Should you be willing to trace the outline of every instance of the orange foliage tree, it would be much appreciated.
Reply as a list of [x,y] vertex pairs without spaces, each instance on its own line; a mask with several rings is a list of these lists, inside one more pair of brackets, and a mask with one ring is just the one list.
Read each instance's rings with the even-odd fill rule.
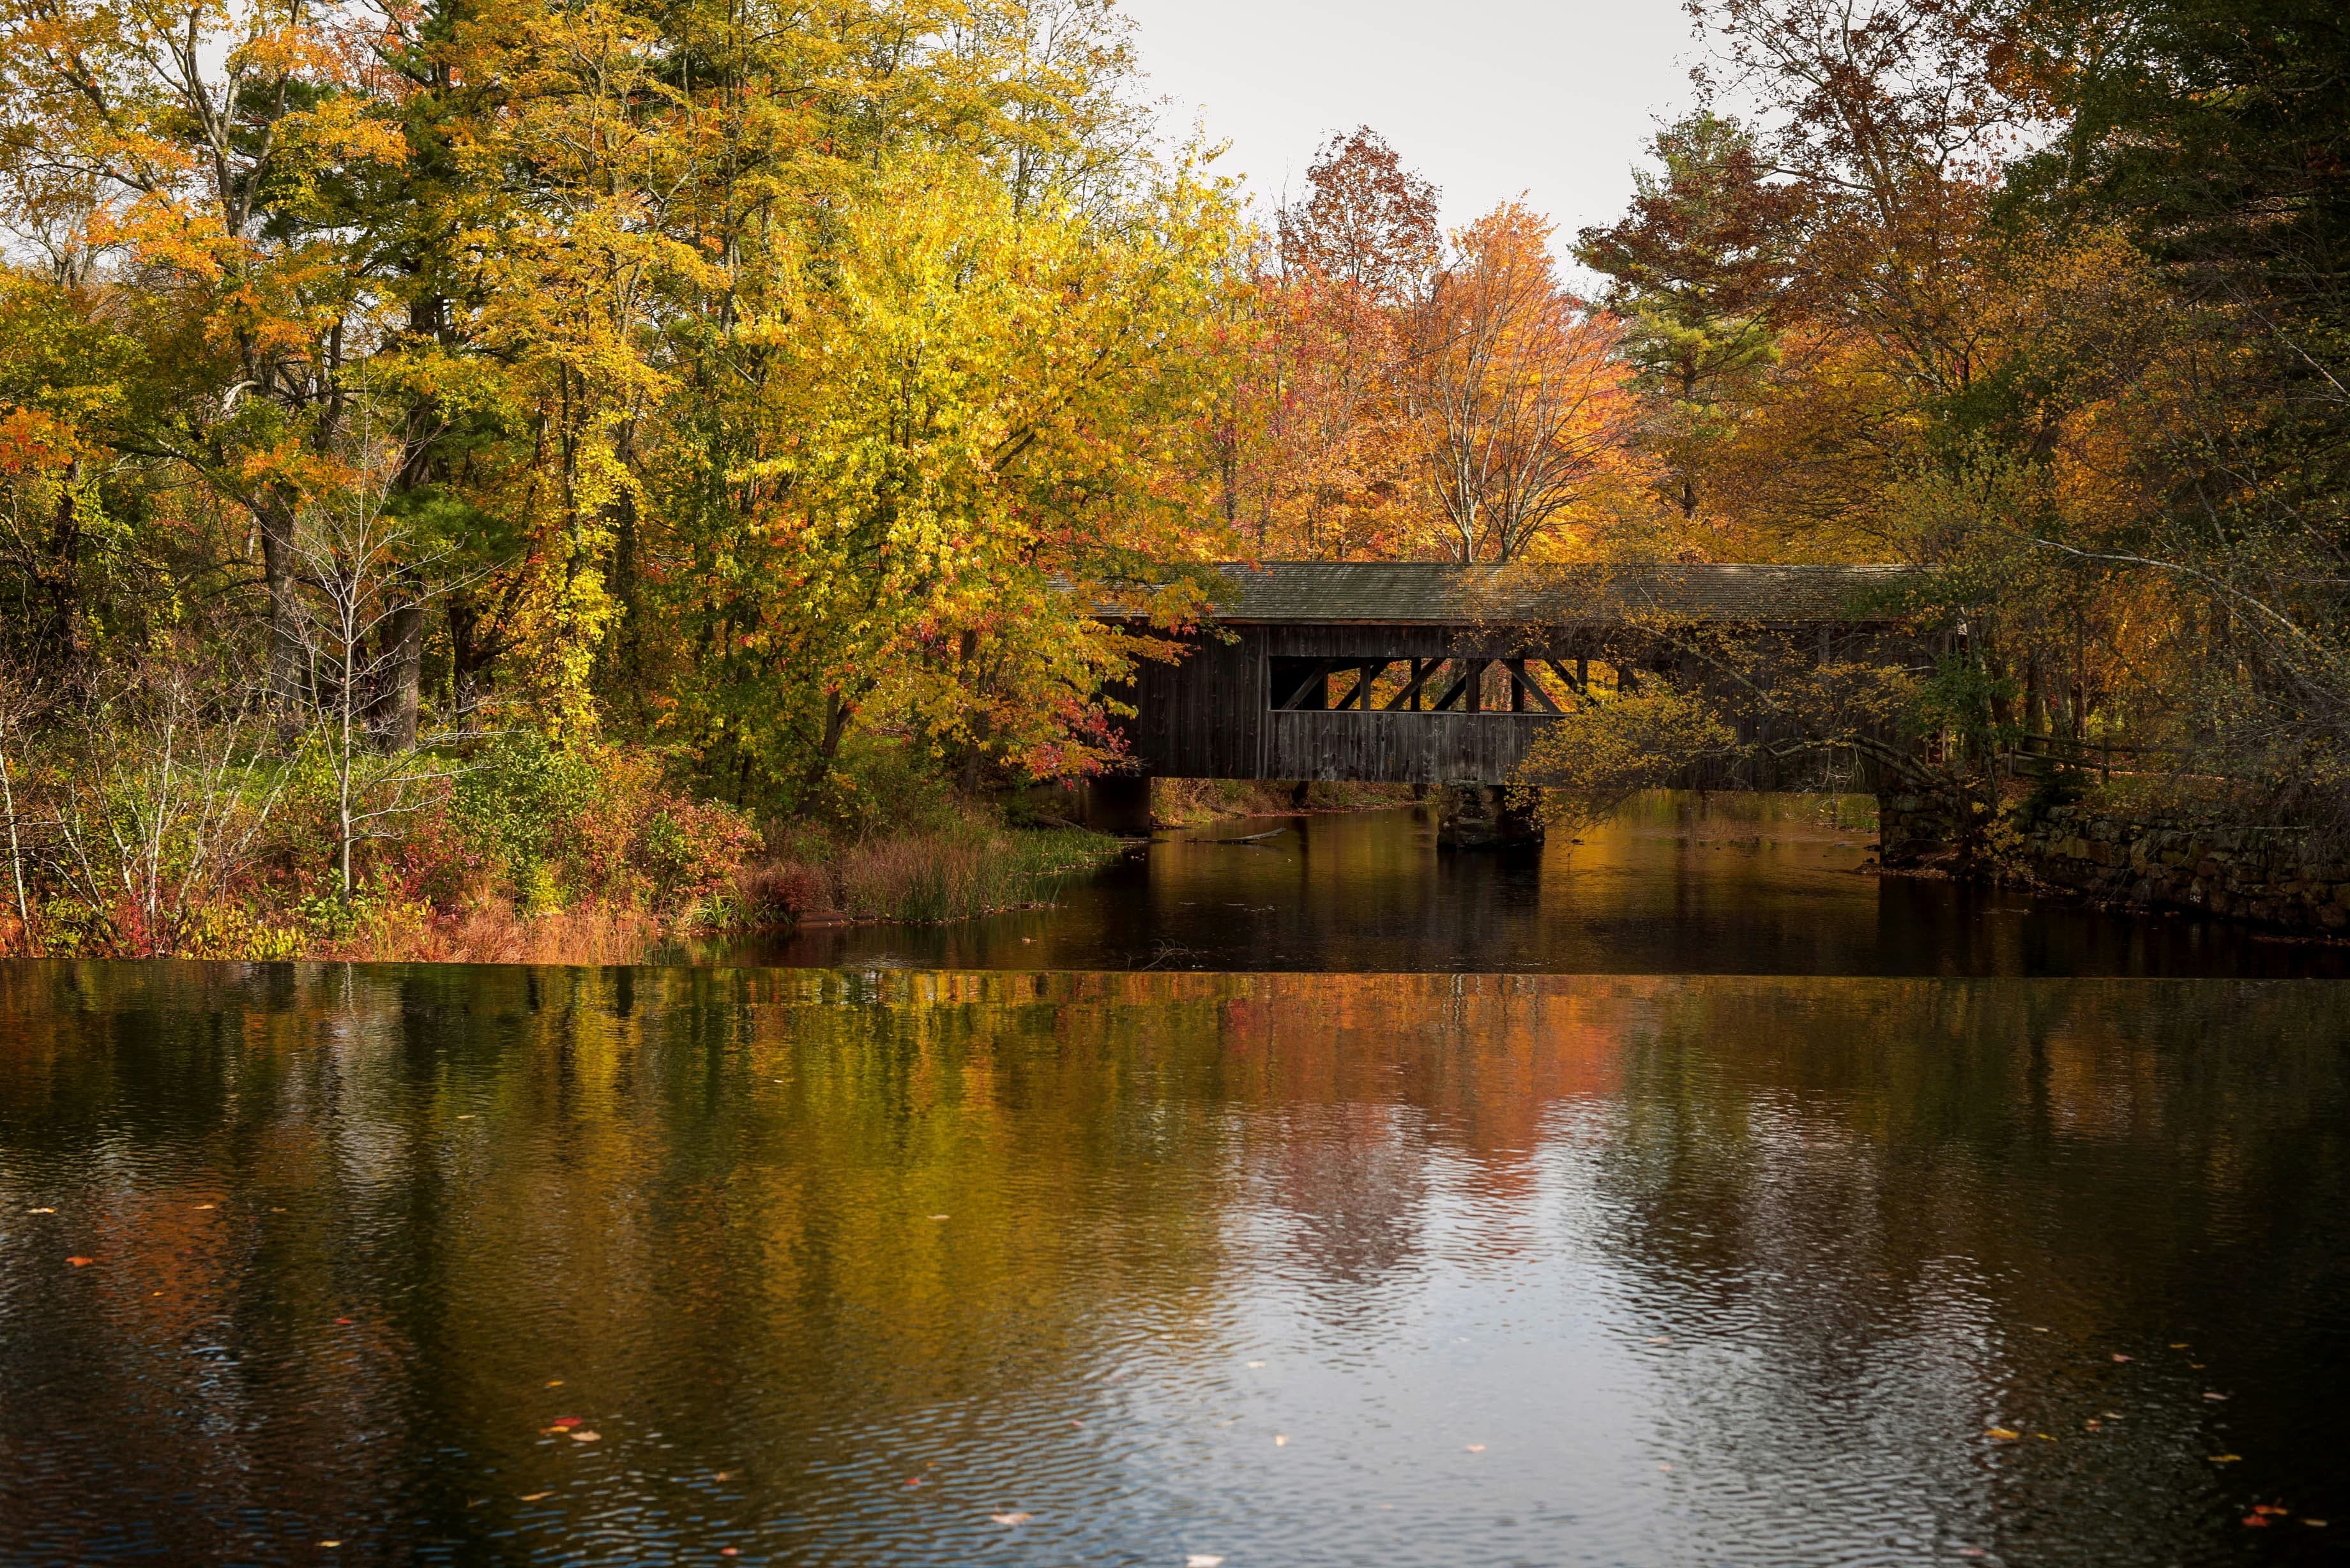
[[1625,472],[1625,439],[1633,411],[1629,369],[1618,354],[1619,323],[1573,296],[1559,281],[1549,246],[1553,225],[1515,202],[1504,204],[1454,235],[1454,258],[1411,312],[1404,395],[1420,446],[1434,536],[1457,561],[1512,562],[1562,535],[1579,509],[1592,506]]

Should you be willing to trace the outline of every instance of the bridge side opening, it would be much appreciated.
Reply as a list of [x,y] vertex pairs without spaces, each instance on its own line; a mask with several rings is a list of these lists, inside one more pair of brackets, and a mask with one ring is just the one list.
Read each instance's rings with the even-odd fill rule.
[[[1552,718],[1571,711],[1591,693],[1592,665],[1587,659],[1564,659],[1531,655],[1505,658],[1351,654],[1323,658],[1271,657],[1264,691],[1273,712],[1486,713]],[[1617,690],[1634,690],[1627,671],[1610,671]]]

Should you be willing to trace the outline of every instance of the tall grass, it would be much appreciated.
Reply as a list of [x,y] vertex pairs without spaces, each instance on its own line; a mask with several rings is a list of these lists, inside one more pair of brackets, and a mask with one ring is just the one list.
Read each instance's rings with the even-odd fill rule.
[[1199,780],[1159,778],[1151,780],[1151,807],[1154,822],[1167,826],[1191,826],[1228,817],[1383,809],[1410,804],[1414,797],[1409,784],[1318,781],[1307,784],[1301,800],[1295,783],[1285,781]]
[[843,913],[855,919],[931,923],[968,919],[995,911],[1050,902],[1071,877],[1091,871],[1116,857],[1120,847],[1115,839],[1079,829],[1010,831],[970,822],[947,832],[876,839],[841,850],[833,867]]

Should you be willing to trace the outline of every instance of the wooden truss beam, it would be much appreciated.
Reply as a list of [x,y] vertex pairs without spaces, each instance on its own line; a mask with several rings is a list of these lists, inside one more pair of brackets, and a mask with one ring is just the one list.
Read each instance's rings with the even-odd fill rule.
[[1514,684],[1513,694],[1521,698],[1512,704],[1516,711],[1523,711],[1523,698],[1531,698],[1541,711],[1555,715],[1562,712],[1555,703],[1529,675],[1525,668],[1527,659],[1511,659],[1501,661]]
[[1294,711],[1316,683],[1326,680],[1336,670],[1342,668],[1347,661],[1336,659],[1317,660],[1315,670],[1275,706],[1280,710]]
[[1416,658],[1410,660],[1411,674],[1405,687],[1384,705],[1384,711],[1392,711],[1416,709],[1419,695],[1430,680],[1445,663],[1442,659],[1421,659]]

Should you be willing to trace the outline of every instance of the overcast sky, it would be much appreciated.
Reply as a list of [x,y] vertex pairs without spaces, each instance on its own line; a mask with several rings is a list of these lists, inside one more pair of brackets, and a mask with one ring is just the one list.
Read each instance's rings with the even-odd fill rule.
[[1696,47],[1679,0],[1459,0],[1435,5],[1375,0],[1123,0],[1139,26],[1139,48],[1153,93],[1171,99],[1175,130],[1197,114],[1213,137],[1232,142],[1223,166],[1244,171],[1262,202],[1300,185],[1315,148],[1329,132],[1368,123],[1443,192],[1447,224],[1459,223],[1520,192],[1559,224],[1563,243],[1580,226],[1614,219],[1631,195],[1629,171],[1659,117],[1669,118],[1690,102],[1686,70]]

